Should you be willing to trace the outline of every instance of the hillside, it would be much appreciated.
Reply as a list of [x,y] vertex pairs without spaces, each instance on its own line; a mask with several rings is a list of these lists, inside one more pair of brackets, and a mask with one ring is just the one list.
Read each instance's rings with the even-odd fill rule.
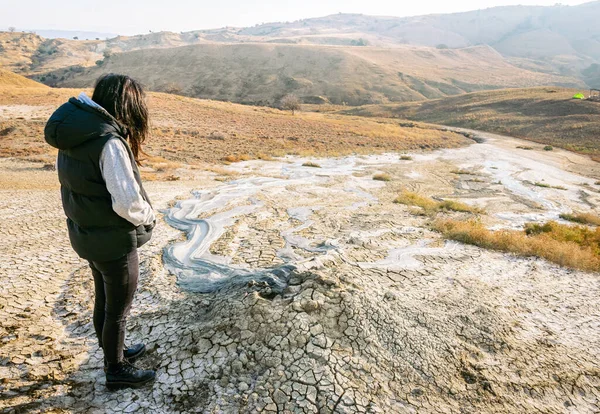
[[178,48],[143,50],[113,55],[100,66],[77,70],[61,70],[38,78],[54,85],[64,87],[90,87],[99,75],[109,72],[125,73],[139,79],[152,90],[174,92],[196,97],[264,105],[276,105],[284,94],[295,93],[307,103],[331,102],[337,104],[359,105],[371,103],[399,102],[443,97],[477,90],[545,85],[575,86],[582,83],[576,79],[526,70],[512,65],[490,47],[482,46],[456,50],[427,49],[408,46],[393,48],[348,48],[306,45],[244,44],[206,44]]
[[0,88],[41,88],[48,89],[47,86],[34,81],[6,70],[0,68]]
[[533,89],[516,89],[473,93],[455,97],[409,104],[367,106],[346,111],[342,113],[364,116],[400,118],[451,126],[455,126],[497,133],[522,138],[542,144],[547,144],[590,155],[596,160],[600,160],[600,122],[600,103],[570,99],[578,90],[551,88],[535,88]]
[[36,75],[66,67],[86,67],[93,66],[96,62],[104,58],[105,53],[117,53],[134,50],[152,48],[165,48],[181,46],[196,43],[201,40],[190,34],[186,36],[167,32],[156,33],[127,37],[120,36],[106,40],[78,40],[57,38],[47,39],[33,33],[13,32],[0,32],[0,65],[12,71],[26,75]]
[[286,39],[290,41],[322,43],[324,38],[356,38],[360,36],[375,44],[407,44],[429,46],[445,45],[451,48],[459,48],[481,44],[490,45],[508,56],[555,56],[567,53],[576,54],[594,59],[600,59],[600,28],[597,24],[597,17],[600,13],[600,1],[595,1],[577,6],[556,5],[551,7],[517,6],[498,7],[462,13],[427,15],[401,18],[352,14],[341,14],[287,23],[270,23],[240,30],[237,34],[241,36],[250,36],[262,39],[267,38]]

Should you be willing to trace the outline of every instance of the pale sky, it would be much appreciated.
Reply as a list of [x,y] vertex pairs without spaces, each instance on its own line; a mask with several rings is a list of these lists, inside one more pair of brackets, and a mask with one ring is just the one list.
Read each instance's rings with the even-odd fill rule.
[[[166,30],[177,32],[231,26],[243,27],[261,23],[298,20],[304,18],[319,17],[340,12],[393,16],[409,16],[436,13],[447,13],[474,10],[503,5],[555,5],[557,0],[414,0],[410,1],[394,0],[216,0],[208,1],[192,0],[0,0],[0,31],[12,26],[20,30],[50,29],[55,30],[78,30],[108,32],[126,35]],[[561,0],[563,5],[578,5],[587,1]]]

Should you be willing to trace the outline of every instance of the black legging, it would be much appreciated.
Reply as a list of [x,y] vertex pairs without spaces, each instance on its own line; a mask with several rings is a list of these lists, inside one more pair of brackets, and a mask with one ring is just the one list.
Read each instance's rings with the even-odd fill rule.
[[105,360],[109,364],[116,364],[122,361],[126,325],[126,321],[137,286],[139,273],[139,261],[137,248],[130,253],[117,260],[105,262],[90,262],[95,284],[95,301],[93,321],[95,330],[100,344],[104,351]]

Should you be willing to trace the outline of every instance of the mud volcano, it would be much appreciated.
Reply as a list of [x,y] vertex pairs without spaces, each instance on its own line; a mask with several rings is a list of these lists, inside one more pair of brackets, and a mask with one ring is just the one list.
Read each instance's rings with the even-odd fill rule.
[[[163,256],[165,265],[185,294],[169,310],[180,314],[166,344],[157,349],[162,369],[157,386],[164,394],[177,389],[173,402],[162,402],[175,410],[190,412],[515,412],[581,412],[593,410],[598,401],[598,318],[598,293],[597,275],[563,269],[538,259],[524,259],[445,241],[427,228],[427,219],[390,202],[402,187],[454,198],[484,207],[500,227],[514,227],[528,221],[543,220],[599,200],[597,194],[580,195],[592,180],[560,169],[556,159],[516,153],[490,135],[486,144],[427,155],[413,155],[413,162],[402,161],[395,155],[319,160],[320,168],[302,167],[303,160],[240,163],[233,168],[245,177],[199,192],[166,211],[167,222],[185,233],[185,238],[166,247]],[[529,185],[539,174],[565,187],[560,191]],[[386,184],[372,180],[373,174],[384,170],[404,179]],[[468,168],[480,177],[470,181],[451,172],[459,168]],[[151,318],[139,322],[152,325]]]

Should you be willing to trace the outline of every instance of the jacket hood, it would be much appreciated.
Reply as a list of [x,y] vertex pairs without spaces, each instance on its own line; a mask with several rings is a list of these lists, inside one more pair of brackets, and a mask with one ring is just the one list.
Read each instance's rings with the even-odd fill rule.
[[61,150],[66,150],[73,148],[94,139],[111,134],[126,137],[126,131],[110,114],[101,108],[93,107],[82,102],[75,98],[71,98],[68,102],[59,107],[50,118],[47,123],[45,129],[45,141],[52,146]]

